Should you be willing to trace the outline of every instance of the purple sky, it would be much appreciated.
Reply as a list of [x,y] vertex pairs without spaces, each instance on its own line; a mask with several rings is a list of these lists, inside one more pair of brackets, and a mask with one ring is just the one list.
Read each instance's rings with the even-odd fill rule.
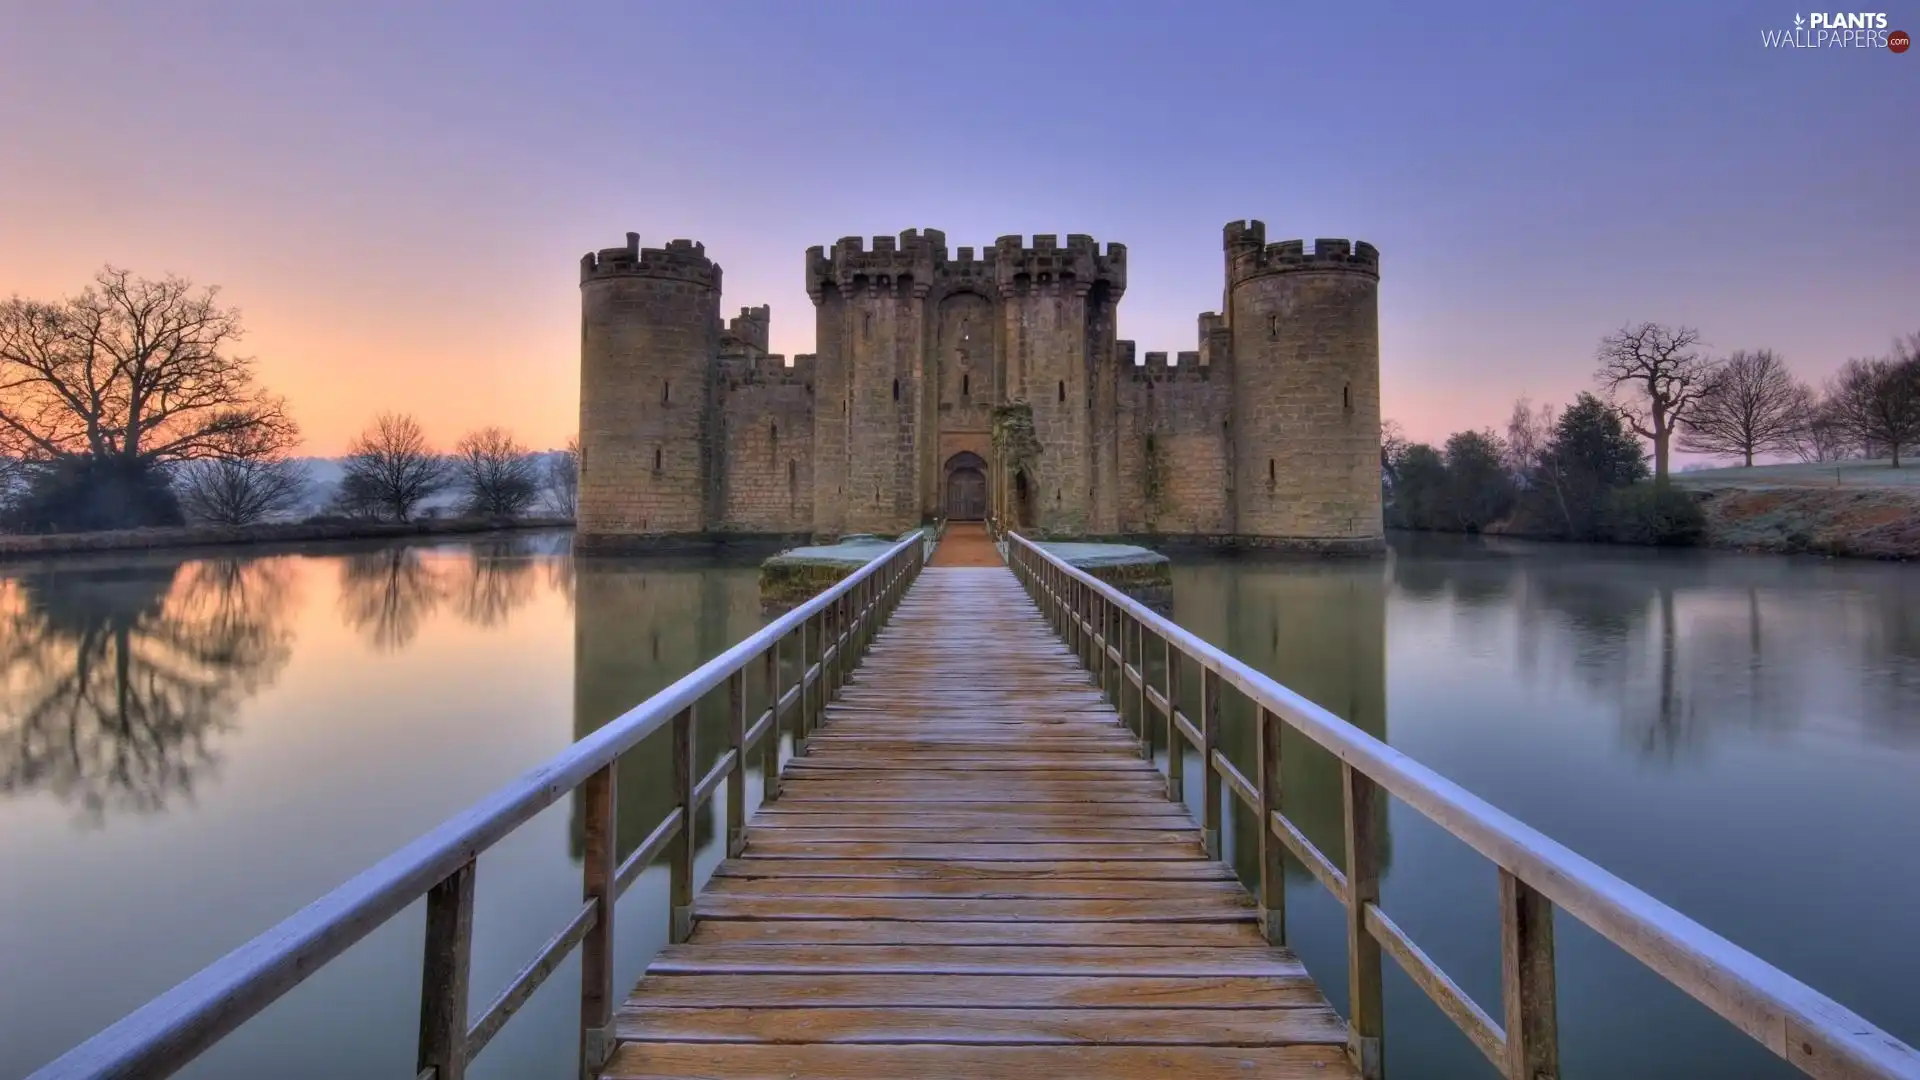
[[[1349,236],[1381,248],[1385,410],[1419,439],[1503,422],[1516,394],[1562,402],[1589,385],[1596,339],[1629,319],[1693,323],[1717,350],[1770,345],[1812,378],[1920,327],[1920,51],[1763,49],[1762,31],[1790,26],[1795,10],[1742,3],[1565,5],[1033,3],[1026,0],[562,5],[97,3],[68,0],[0,12],[0,292],[50,297],[76,289],[104,261],[219,285],[245,313],[265,379],[291,398],[314,453],[334,453],[380,407],[413,410],[442,441],[483,423],[506,423],[537,447],[564,441],[577,415],[577,257],[638,230],[646,242],[699,238],[726,269],[725,309],[769,302],[777,351],[810,352],[813,320],[801,277],[804,248],[846,235],[941,227],[955,248],[1009,233],[1084,233],[1129,244],[1130,281],[1119,329],[1143,350],[1194,348],[1194,314],[1219,306],[1221,225],[1259,216],[1273,237]],[[1920,32],[1920,7],[1889,13],[1894,27]]]

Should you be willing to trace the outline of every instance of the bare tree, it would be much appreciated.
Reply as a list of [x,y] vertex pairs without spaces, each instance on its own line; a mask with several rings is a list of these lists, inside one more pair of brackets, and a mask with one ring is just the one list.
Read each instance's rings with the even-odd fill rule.
[[1390,484],[1397,480],[1397,470],[1399,461],[1410,444],[1403,427],[1396,419],[1383,419],[1381,423],[1381,466],[1384,480]]
[[534,503],[540,492],[540,474],[526,447],[517,442],[506,429],[494,426],[471,433],[459,441],[452,462],[453,480],[464,494],[467,512],[477,516],[512,518],[520,516]]
[[190,520],[226,526],[252,525],[299,508],[309,485],[300,465],[283,457],[265,459],[209,459],[185,463],[175,473],[174,482],[183,510]]
[[1810,394],[1796,420],[1796,426],[1793,441],[1793,452],[1804,462],[1826,462],[1846,460],[1853,450],[1852,440],[1829,401]]
[[563,450],[549,457],[545,470],[544,501],[548,510],[556,515],[570,519],[577,517],[579,481],[579,442],[577,437],[570,439]]
[[238,310],[216,306],[217,288],[197,290],[183,278],[144,279],[108,265],[80,295],[50,304],[15,297],[0,303],[0,453],[36,462],[81,456],[133,463],[156,463],[228,456],[239,446],[269,453],[284,451],[297,441],[297,430],[280,399],[267,395],[254,384],[253,361],[230,353],[243,332]]
[[1528,397],[1522,396],[1514,402],[1506,432],[1504,463],[1521,487],[1529,487],[1538,472],[1545,452],[1553,436],[1555,417],[1553,406],[1541,402],[1536,408]]
[[1749,468],[1758,454],[1792,452],[1813,396],[1809,388],[1794,379],[1784,363],[1771,349],[1735,351],[1713,370],[1702,386],[1700,395],[1684,421],[1679,444],[1684,450],[1715,455],[1738,455]]
[[421,502],[446,488],[451,473],[444,458],[432,451],[417,421],[407,414],[383,413],[350,446],[339,491],[335,497],[337,507],[347,510],[373,508],[385,517],[404,522],[409,520]]
[[[1636,433],[1653,442],[1655,483],[1663,483],[1668,479],[1671,442],[1674,432],[1686,421],[1716,365],[1697,349],[1701,342],[1701,333],[1689,327],[1670,328],[1654,322],[1625,327],[1603,339],[1597,353],[1596,382],[1611,395],[1624,418]],[[1623,388],[1629,390],[1634,400],[1622,406],[1617,397]]]
[[1849,360],[1834,377],[1826,397],[1836,423],[1855,442],[1865,447],[1884,448],[1889,452],[1893,467],[1899,468],[1902,449],[1920,442],[1920,335],[1896,343],[1892,356]]

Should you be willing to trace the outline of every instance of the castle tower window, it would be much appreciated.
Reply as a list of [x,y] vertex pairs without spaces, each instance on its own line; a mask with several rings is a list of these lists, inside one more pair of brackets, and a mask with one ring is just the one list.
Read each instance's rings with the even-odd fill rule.
[[1066,397],[1064,380],[1058,383],[1058,401],[1064,403]]
[[901,396],[900,382],[897,378],[892,381],[892,396],[894,401],[899,401]]
[[670,384],[667,380],[663,380],[662,385],[662,390],[661,403],[664,405],[669,402],[670,388]]
[[777,442],[778,436],[778,430],[777,423],[770,424],[770,440]]
[[1270,458],[1268,463],[1269,465],[1269,477],[1268,475],[1269,484],[1276,483],[1276,463],[1275,459]]
[[1277,314],[1269,314],[1268,319],[1268,333],[1270,339],[1277,339],[1278,335],[1278,318]]
[[797,460],[790,458],[788,470],[788,480],[791,491],[797,489]]
[[661,448],[656,446],[653,457],[653,468],[656,472],[662,469],[662,452]]
[[964,398],[970,395],[970,376],[963,374],[961,384],[961,396]]
[[1352,411],[1352,406],[1350,392],[1350,384],[1343,384],[1343,408],[1348,411]]

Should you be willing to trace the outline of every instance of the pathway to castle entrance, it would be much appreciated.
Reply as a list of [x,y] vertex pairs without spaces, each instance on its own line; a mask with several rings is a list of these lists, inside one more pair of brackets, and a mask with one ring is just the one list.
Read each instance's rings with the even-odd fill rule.
[[1004,565],[984,522],[950,522],[936,548],[929,565],[933,567],[987,567]]

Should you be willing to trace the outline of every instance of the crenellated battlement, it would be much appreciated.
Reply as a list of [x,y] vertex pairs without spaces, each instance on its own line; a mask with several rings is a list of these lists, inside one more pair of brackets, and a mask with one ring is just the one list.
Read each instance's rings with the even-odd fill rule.
[[1372,244],[1339,238],[1321,238],[1313,241],[1313,250],[1307,250],[1305,241],[1298,239],[1267,243],[1264,223],[1257,220],[1229,222],[1224,228],[1223,241],[1227,261],[1229,286],[1251,279],[1276,274],[1302,272],[1340,272],[1379,276],[1379,252]]
[[1097,283],[1106,283],[1111,300],[1118,301],[1126,286],[1126,248],[1120,243],[1109,243],[1103,253],[1094,237],[1084,234],[1069,234],[1064,248],[1055,234],[1035,234],[1029,247],[1020,234],[1000,236],[989,254],[1002,295],[1014,295],[1027,289],[1052,287],[1090,288]]
[[812,386],[814,354],[798,354],[790,366],[785,355],[748,351],[722,352],[717,359],[717,369],[725,389],[734,390],[756,386]]
[[703,244],[688,239],[673,239],[663,248],[641,248],[639,233],[628,232],[625,247],[604,249],[584,255],[581,260],[581,284],[618,277],[642,277],[683,281],[715,289],[721,288],[722,269],[706,256]]
[[1148,351],[1135,363],[1135,341],[1117,341],[1116,346],[1116,367],[1123,377],[1133,381],[1154,384],[1170,382],[1185,382],[1210,381],[1213,375],[1210,365],[1202,362],[1202,352],[1189,350],[1170,353],[1163,351]]
[[761,305],[756,307],[742,307],[738,316],[728,320],[723,335],[723,349],[727,340],[731,339],[765,354],[769,346],[770,320],[770,305]]
[[924,295],[931,288],[937,268],[947,263],[945,232],[934,229],[909,229],[895,236],[873,236],[871,251],[864,237],[854,236],[843,237],[830,247],[818,246],[807,249],[806,282],[809,295],[819,304],[829,286],[848,293],[906,289],[914,295]]

